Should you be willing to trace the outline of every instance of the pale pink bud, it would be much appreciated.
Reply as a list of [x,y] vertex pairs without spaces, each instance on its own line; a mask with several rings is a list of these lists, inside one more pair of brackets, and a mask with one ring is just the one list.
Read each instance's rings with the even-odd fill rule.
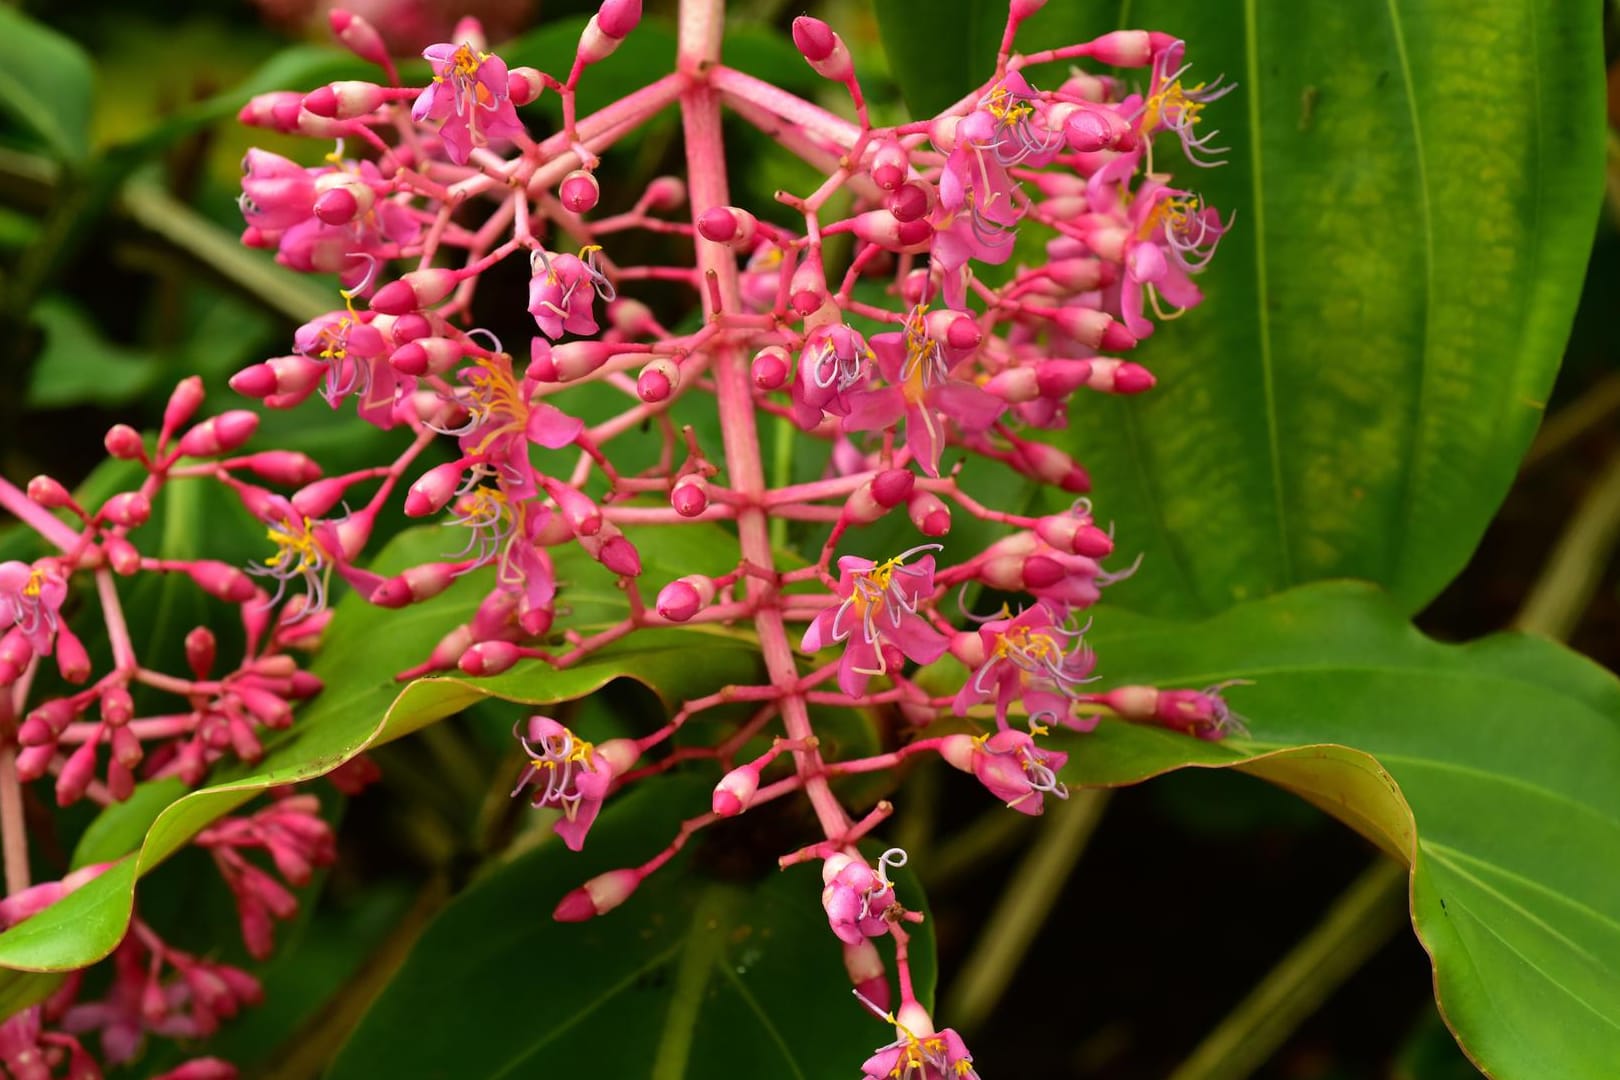
[[301,103],[303,108],[320,117],[340,120],[357,118],[371,113],[389,99],[389,94],[383,87],[371,82],[356,80],[345,80],[330,83],[306,94]]
[[654,333],[657,328],[649,307],[640,301],[627,297],[620,296],[607,305],[607,313],[610,324],[617,331],[627,337],[636,337]]
[[286,134],[296,131],[302,107],[302,93],[294,91],[274,91],[253,96],[238,112],[238,121],[244,124],[271,129]]
[[522,657],[517,645],[502,641],[489,641],[473,645],[461,656],[457,664],[458,668],[466,674],[477,676],[496,675],[509,669]]
[[100,512],[102,517],[116,525],[131,528],[140,526],[150,519],[151,507],[149,499],[140,491],[120,493],[109,498],[103,505]]
[[1036,523],[1035,531],[1042,540],[1058,550],[1095,559],[1102,558],[1111,553],[1114,546],[1111,537],[1088,520],[1071,515],[1056,515],[1039,518]]
[[597,15],[600,32],[616,39],[623,39],[637,27],[642,17],[642,0],[603,0]]
[[880,143],[873,156],[871,168],[871,176],[878,187],[886,191],[892,191],[906,181],[909,167],[909,156],[897,140],[890,138]]
[[255,413],[245,410],[231,410],[206,420],[192,428],[181,438],[177,448],[183,456],[211,456],[232,451],[243,445],[255,432],[260,420]]
[[679,366],[666,358],[660,356],[644,367],[638,376],[637,385],[638,396],[646,403],[656,404],[667,400],[679,385],[680,379]]
[[757,791],[760,780],[760,769],[752,763],[735,768],[726,774],[714,789],[712,800],[713,812],[723,817],[735,816],[747,809]]
[[671,505],[683,517],[697,517],[705,511],[709,504],[708,486],[706,481],[700,474],[693,472],[680,477],[672,487],[670,499]]
[[806,254],[795,270],[790,281],[789,298],[791,306],[800,316],[810,316],[820,309],[827,300],[825,272],[819,250],[812,250]]
[[333,477],[308,484],[295,492],[290,501],[294,510],[304,518],[320,519],[340,503],[349,485],[346,477]]
[[202,379],[194,375],[181,380],[177,385],[166,404],[161,430],[165,433],[172,432],[189,421],[201,405],[205,395]]
[[598,875],[565,896],[554,911],[553,916],[557,921],[578,922],[607,913],[620,905],[634,892],[641,882],[642,874],[638,869],[620,869]]
[[198,680],[206,679],[213,666],[217,653],[217,642],[215,634],[207,626],[197,626],[187,634],[184,644],[188,666]]
[[334,35],[355,55],[368,62],[387,67],[389,60],[386,45],[377,30],[363,17],[340,8],[335,8],[329,12],[329,22]]
[[141,568],[141,556],[132,543],[123,537],[113,536],[104,536],[102,543],[102,550],[108,564],[117,575],[130,576]]
[[144,447],[141,437],[132,427],[121,423],[115,425],[108,430],[104,439],[104,447],[111,456],[120,460],[133,460],[141,458],[144,454]]
[[544,481],[547,492],[556,501],[559,512],[576,536],[585,537],[593,536],[603,529],[604,523],[601,513],[595,502],[576,488],[548,477]]
[[576,50],[577,61],[586,65],[597,63],[611,55],[616,50],[622,39],[608,35],[601,28],[599,15],[592,15],[581,34]]
[[667,211],[677,209],[686,202],[687,192],[684,180],[675,176],[660,176],[650,182],[643,196],[643,200],[648,208]]
[[198,586],[211,595],[233,604],[240,604],[252,599],[257,590],[252,578],[238,568],[222,562],[213,560],[197,560],[187,566],[188,573]]
[[[889,210],[874,210],[855,216],[851,228],[859,239],[895,252],[921,250],[930,243],[934,234],[934,226],[923,218],[923,213],[912,214],[906,221]],[[898,202],[900,194],[915,190],[909,184],[890,198]]]
[[109,725],[121,725],[127,723],[134,715],[132,696],[125,686],[114,684],[103,689],[100,700],[99,707],[101,717]]
[[555,346],[551,348],[549,366],[552,377],[548,379],[534,369],[538,366],[543,373],[546,369],[544,365],[531,365],[531,372],[544,381],[568,382],[583,378],[596,371],[615,354],[616,349],[613,344],[601,341],[579,340]]
[[949,532],[951,524],[951,515],[948,507],[939,497],[930,492],[918,491],[913,494],[908,503],[908,516],[916,528],[924,535],[932,538],[945,535]]
[[442,563],[428,563],[408,569],[396,577],[385,580],[367,597],[368,601],[377,606],[391,609],[426,600],[441,593],[454,583],[455,576],[450,566]]
[[849,52],[839,36],[824,21],[808,16],[800,16],[792,23],[792,36],[795,45],[816,72],[826,78],[841,82],[847,81],[853,76],[853,67]]
[[1086,384],[1092,389],[1105,393],[1126,394],[1141,393],[1152,388],[1157,381],[1150,371],[1138,364],[1106,358],[1098,358],[1091,361],[1091,372]]
[[55,509],[73,506],[75,501],[65,487],[53,478],[43,475],[38,475],[28,482],[27,493],[30,500],[41,506],[51,509]]
[[[1105,64],[1118,67],[1139,67],[1147,65],[1151,61],[1155,51],[1150,33],[1138,30],[1119,30],[1102,35],[1089,44],[1089,55]],[[1014,0],[1027,3],[1031,0]]]
[[508,69],[508,95],[512,105],[521,107],[538,99],[544,88],[544,82],[539,71],[532,67],[523,66]]
[[402,277],[379,288],[370,301],[370,309],[390,315],[403,315],[440,302],[452,292],[461,279],[459,271],[441,268],[430,268],[406,273]]
[[1125,719],[1140,722],[1154,719],[1158,708],[1160,693],[1157,689],[1145,686],[1125,686],[1101,695],[1098,700]]
[[1061,399],[1065,398],[1081,385],[1085,384],[1093,377],[1093,366],[1097,361],[1086,359],[1051,359],[1043,362],[1035,369],[1036,387],[1039,396]]
[[389,364],[402,374],[413,376],[445,374],[463,358],[465,351],[457,341],[441,337],[427,336],[411,340],[398,347],[388,357]]
[[420,517],[438,513],[446,506],[459,488],[465,467],[464,463],[458,461],[439,465],[427,471],[410,486],[404,501],[404,511],[407,516]]
[[599,183],[591,172],[584,170],[575,170],[566,175],[559,185],[558,196],[564,208],[573,213],[582,214],[594,209],[599,200],[600,192]]
[[756,217],[748,211],[740,208],[727,206],[716,206],[706,211],[697,218],[696,227],[699,234],[712,242],[725,244],[733,248],[745,248],[750,244],[756,233],[758,222]]
[[976,669],[984,663],[986,658],[986,651],[980,634],[972,631],[954,633],[950,639],[949,652],[967,668]]
[[1068,454],[1046,444],[1033,442],[1018,443],[1018,456],[1030,475],[1045,483],[1057,485],[1066,491],[1082,493],[1090,489],[1089,475]]
[[777,390],[785,384],[791,369],[791,358],[782,346],[772,345],[761,349],[754,357],[751,366],[751,375],[755,386],[764,391]]
[[56,753],[55,743],[47,745],[26,746],[18,753],[16,765],[19,780],[31,782],[45,776]]
[[258,398],[306,395],[315,388],[325,371],[325,366],[306,357],[294,355],[274,358],[241,370],[229,380],[231,388],[247,397]]
[[1001,371],[986,382],[983,387],[985,391],[1011,404],[1019,404],[1035,400],[1042,396],[1039,371],[1029,367],[1015,367]]
[[349,179],[327,187],[316,197],[313,207],[314,216],[326,225],[337,226],[346,225],[370,211],[375,203],[375,193],[371,187],[357,180]]
[[1067,290],[1086,291],[1110,285],[1117,279],[1117,272],[1112,264],[1094,258],[1077,257],[1052,261],[1041,271],[1050,279]]
[[321,476],[320,466],[306,454],[297,451],[273,450],[256,453],[243,459],[242,464],[255,474],[271,482],[291,486],[308,484]]
[[59,624],[55,641],[54,654],[60,673],[65,681],[76,685],[85,682],[92,670],[90,657],[80,639],[64,624]]
[[847,974],[856,990],[880,1010],[887,1010],[891,1002],[891,993],[882,959],[871,939],[864,938],[855,944],[843,943],[843,959]]

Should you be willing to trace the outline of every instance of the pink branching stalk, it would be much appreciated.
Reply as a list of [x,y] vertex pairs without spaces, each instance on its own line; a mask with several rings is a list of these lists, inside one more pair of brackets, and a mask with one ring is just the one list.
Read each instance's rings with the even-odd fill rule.
[[[256,759],[264,732],[293,722],[293,705],[320,689],[289,652],[318,640],[337,580],[387,609],[430,600],[466,574],[491,567],[481,606],[400,678],[447,671],[489,676],[522,664],[573,665],[644,629],[703,623],[752,628],[765,679],[686,702],[667,724],[644,736],[595,744],[547,716],[521,727],[528,762],[513,792],[561,815],[555,830],[575,850],[614,791],[683,760],[711,759],[723,770],[710,811],[692,817],[646,863],[597,876],[563,898],[555,917],[580,921],[614,909],[702,828],[788,794],[808,799],[824,838],[781,859],[822,863],[825,907],[858,994],[897,1034],[865,1064],[871,1077],[975,1077],[972,1057],[951,1029],[938,1030],[911,990],[906,924],[917,922],[889,876],[906,854],[891,849],[872,866],[856,846],[893,811],[885,801],[856,818],[830,781],[936,754],[1024,814],[1068,793],[1059,776],[1067,755],[1040,744],[1053,725],[1088,732],[1105,714],[1214,739],[1241,728],[1219,692],[1127,687],[1095,694],[1083,612],[1132,568],[1105,569],[1115,544],[1082,497],[1065,513],[1029,517],[982,504],[958,482],[968,455],[1077,496],[1090,489],[1084,468],[1037,435],[1065,427],[1073,394],[1147,392],[1155,376],[1119,354],[1202,300],[1195,283],[1230,223],[1163,170],[1171,143],[1191,166],[1219,165],[1203,111],[1232,87],[1190,81],[1181,40],[1137,30],[1026,55],[1013,50],[1018,27],[1042,2],[1012,0],[993,78],[937,116],[874,127],[849,50],[825,22],[796,19],[793,40],[812,68],[846,92],[852,121],[723,63],[723,0],[682,0],[677,69],[589,116],[577,116],[576,89],[641,21],[640,0],[603,0],[566,74],[507,67],[471,19],[426,52],[432,81],[405,87],[364,19],[339,12],[340,37],[386,76],[253,98],[242,121],[336,145],[316,167],[255,149],[243,163],[244,241],[299,271],[337,276],[340,304],[297,330],[290,353],[241,370],[230,385],[271,408],[295,408],[312,396],[412,438],[394,461],[333,478],[296,452],[242,453],[256,417],[237,410],[194,424],[202,387],[183,382],[152,445],[124,426],[109,432],[108,451],[145,468],[141,485],[87,509],[45,477],[20,490],[0,480],[0,504],[50,542],[57,554],[0,571],[0,811],[10,892],[27,887],[18,782],[53,774],[59,800],[125,798],[138,775],[199,782],[219,758]],[[331,837],[303,796],[201,833],[237,899],[250,949],[268,953],[271,919],[291,913],[292,894],[244,852],[259,848],[293,886],[330,857]],[[188,674],[159,673],[142,665],[119,608],[119,576],[176,573],[241,611],[249,648],[222,666],[206,627],[187,637]],[[171,482],[224,483],[264,526],[270,552],[253,568],[147,558],[133,536]],[[793,226],[732,203],[720,126],[728,109],[826,176],[812,192],[776,194]],[[628,208],[600,208],[599,155],[670,105],[684,121],[687,177],[660,177]],[[919,726],[954,714],[957,728],[872,757],[827,761],[811,721],[809,706],[891,706]],[[646,527],[722,522],[736,532],[738,561],[729,572],[646,582],[636,537]],[[460,530],[460,551],[385,578],[364,568],[373,525],[397,494],[403,512]],[[629,612],[612,626],[572,629],[552,553],[572,545],[618,578]],[[529,272],[527,357],[473,322],[481,276],[509,260]],[[831,449],[826,474],[806,484],[768,479],[759,441],[760,417],[777,418]],[[701,711],[743,700],[757,712],[720,744],[637,763]],[[94,588],[113,648],[113,668],[96,676],[60,608],[79,584]],[[629,293],[647,280],[683,283],[705,316],[696,330],[674,333]],[[637,229],[691,240],[690,262],[632,266],[614,258],[620,236]],[[812,565],[783,570],[771,543],[771,521],[817,523],[829,533]],[[670,420],[671,404],[696,394],[713,399],[722,445],[708,446]],[[618,392],[623,410],[590,426],[571,412],[569,390],[593,382]],[[919,536],[901,553],[862,550],[862,529],[898,511]],[[635,474],[614,465],[620,439],[650,427],[663,439],[659,463]],[[141,1030],[112,1000],[67,1027],[100,1026],[121,1052]],[[994,522],[1005,534],[980,552],[950,550],[953,514]],[[958,596],[973,585],[1027,597],[963,627]],[[549,92],[561,100],[562,128],[536,140],[516,110]],[[197,996],[147,985],[155,1014],[203,1026]],[[197,966],[138,927],[124,949],[186,975]],[[29,703],[34,672],[48,659],[79,691]],[[1143,73],[1139,79],[1070,69],[1040,89],[1048,64],[1082,61]],[[174,697],[173,709],[135,716],[133,686]],[[873,940],[892,938],[900,1005],[890,1012],[891,986]],[[412,471],[432,442],[451,448],[451,462]],[[947,653],[968,671],[944,694],[939,687]],[[854,254],[838,264],[827,240],[850,235]]]

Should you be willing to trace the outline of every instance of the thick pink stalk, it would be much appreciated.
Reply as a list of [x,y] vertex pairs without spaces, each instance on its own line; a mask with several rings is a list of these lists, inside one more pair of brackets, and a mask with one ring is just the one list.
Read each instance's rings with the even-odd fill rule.
[[[775,570],[766,514],[761,504],[766,487],[750,385],[749,359],[737,344],[727,341],[715,347],[714,372],[728,478],[744,501],[737,518],[741,555],[746,562]],[[730,204],[721,128],[719,95],[712,86],[696,82],[680,96],[694,221],[706,209]],[[769,679],[784,692],[779,704],[787,737],[801,741],[813,735],[805,699],[796,689],[798,673],[779,603],[773,595],[779,585],[750,574],[746,588],[748,598],[759,604],[754,620]],[[679,69],[696,77],[718,63],[724,16],[724,0],[681,0],[678,63]],[[796,766],[821,824],[828,837],[844,834],[851,823],[827,782],[818,749],[795,751]],[[695,239],[698,269],[715,282],[722,308],[730,313],[742,311],[735,258],[728,248]]]

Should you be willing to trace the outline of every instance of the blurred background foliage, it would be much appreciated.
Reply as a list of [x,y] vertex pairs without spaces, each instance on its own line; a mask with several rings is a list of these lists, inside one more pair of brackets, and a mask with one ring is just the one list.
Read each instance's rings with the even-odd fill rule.
[[[213,407],[238,407],[223,384],[242,365],[283,352],[297,323],[334,305],[330,284],[297,280],[235,244],[238,161],[252,144],[309,160],[310,145],[235,125],[236,88],[307,87],[363,68],[324,43],[317,17],[294,0],[85,2],[21,7],[61,37],[44,43],[22,35],[15,8],[0,8],[1,78],[23,82],[44,114],[14,114],[0,126],[0,301],[8,329],[0,350],[0,469],[13,478],[46,471],[70,483],[89,481],[110,422],[153,427],[172,384],[186,374],[204,375]],[[1310,806],[1237,772],[1188,770],[1118,793],[1005,994],[978,1007],[968,1034],[977,1055],[1003,1076],[1165,1076],[1354,880],[1368,845]],[[310,1075],[330,1058],[427,926],[455,894],[538,841],[533,824],[504,798],[518,761],[508,752],[512,708],[486,703],[381,751],[382,787],[344,807],[341,856],[265,971],[267,1002],[226,1029],[209,1049],[266,1078]],[[1611,130],[1607,200],[1571,339],[1542,430],[1505,504],[1461,575],[1418,614],[1418,625],[1441,639],[1466,640],[1508,625],[1523,605],[1562,527],[1620,454],[1620,335],[1612,310],[1620,288],[1620,157]],[[1285,1080],[1390,1075],[1425,1079],[1474,1075],[1435,1015],[1427,956],[1395,918],[1361,965],[1255,1074]],[[971,779],[930,769],[907,779],[892,837],[909,848],[932,907],[942,997],[949,1003],[973,973],[980,930],[1038,826],[989,805]],[[242,960],[225,889],[193,890],[204,856],[191,851],[142,886],[142,910],[180,944]],[[733,2],[727,60],[843,109],[794,53],[785,31],[799,5]],[[266,417],[259,444],[305,450],[333,471],[380,461],[399,438],[314,406]],[[587,0],[480,0],[494,42],[521,37],[506,59],[557,68],[594,5]],[[259,535],[240,510],[203,498],[172,500],[159,526],[168,554],[199,553],[243,563],[257,556]],[[672,114],[614,148],[601,169],[604,208],[629,204],[653,175],[680,170],[679,132]],[[880,9],[851,0],[812,4],[850,42],[880,123],[907,115],[880,42]],[[673,57],[672,1],[648,0],[650,19],[614,60],[585,79],[585,108],[630,89]],[[740,123],[727,129],[739,205],[772,208],[775,189],[805,190],[812,177]],[[1613,566],[1594,566],[1594,600],[1568,635],[1573,646],[1611,668],[1620,666],[1620,596]],[[662,708],[644,687],[620,681],[562,711],[607,729]],[[43,876],[59,875],[88,812],[30,808],[48,827],[37,854]],[[522,339],[522,278],[504,270],[488,282],[479,300],[494,329]],[[149,598],[144,639],[160,641],[206,617],[187,594]],[[800,823],[748,820],[723,836],[742,850],[772,852]],[[396,26],[403,49],[441,38],[455,13],[421,0],[418,24]],[[669,322],[679,322],[685,297],[653,286],[643,292]],[[78,66],[94,68],[94,97],[74,98]],[[7,558],[26,552],[26,537],[0,534]],[[541,130],[555,122],[544,101],[528,119]],[[532,957],[536,980],[548,978],[546,957]],[[947,57],[937,68],[969,85]],[[1617,45],[1609,6],[1609,58]],[[130,1075],[157,1070],[147,1058]]]

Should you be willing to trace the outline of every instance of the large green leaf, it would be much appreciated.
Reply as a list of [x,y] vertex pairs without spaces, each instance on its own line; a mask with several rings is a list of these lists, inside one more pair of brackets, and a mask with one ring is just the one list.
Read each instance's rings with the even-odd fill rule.
[[[403,736],[489,697],[532,706],[574,700],[620,678],[636,679],[672,702],[714,682],[749,681],[757,667],[757,650],[744,639],[721,632],[674,630],[645,632],[560,672],[540,664],[522,665],[500,676],[476,681],[456,677],[423,679],[400,688],[394,674],[421,660],[448,628],[470,616],[490,583],[487,575],[472,575],[432,601],[396,612],[373,608],[350,596],[339,604],[327,642],[312,670],[326,681],[326,689],[257,765],[165,804],[162,797],[140,793],[130,803],[110,808],[91,830],[97,859],[119,855],[118,844],[141,836],[139,850],[57,904],[0,935],[0,968],[39,972],[78,968],[106,956],[122,937],[131,914],[136,881],[184,845],[208,823],[236,809],[267,788],[322,776],[367,748]],[[403,534],[378,559],[383,573],[432,558],[451,538],[441,530],[421,529]],[[678,559],[687,547],[713,542],[708,530],[687,528],[648,548]],[[599,603],[584,567],[577,568],[573,593],[582,604]],[[16,973],[0,973],[0,996],[9,992]],[[693,664],[694,651],[701,650],[703,663]],[[574,567],[572,556],[559,564]]]
[[88,129],[94,86],[94,71],[90,59],[77,44],[9,6],[0,6],[0,39],[5,41],[4,62],[0,64],[0,109],[23,123],[48,146],[55,157],[71,162],[81,161],[89,151]]
[[1130,784],[1177,767],[1234,767],[1273,781],[1334,814],[1410,865],[1413,926],[1432,957],[1441,1012],[1472,1059],[1496,1076],[1611,1077],[1620,1049],[1620,840],[1620,683],[1599,667],[1546,640],[1503,634],[1466,646],[1441,645],[1418,634],[1383,594],[1364,586],[1331,582],[1242,605],[1204,622],[1186,623],[1108,612],[1093,638],[1109,685],[1141,683],[1198,687],[1233,677],[1255,682],[1228,690],[1229,700],[1247,719],[1254,738],[1202,743],[1161,730],[1106,721],[1094,734],[1064,739],[1073,754],[1065,779],[1086,784]]
[[[704,867],[738,866],[734,852],[722,859],[682,856],[653,876],[618,910],[583,924],[557,924],[548,912],[563,895],[593,874],[645,861],[662,845],[678,820],[707,809],[708,784],[676,780],[642,785],[607,808],[579,855],[551,842],[512,861],[451,904],[418,943],[400,972],[362,1022],[328,1073],[331,1080],[388,1075],[477,1078],[566,1075],[649,1076],[662,1080],[735,1074],[739,1062],[750,1076],[813,1078],[847,1075],[893,1034],[854,1001],[836,942],[818,902],[822,884],[812,865],[781,872],[767,867],[764,879],[725,880]],[[911,951],[920,992],[931,1000],[934,976],[931,922],[916,928]],[[905,874],[895,880],[902,904],[922,907],[916,882]],[[715,849],[737,844],[736,836],[715,835]]]
[[[1603,108],[1599,5],[1573,0],[1528,4],[1512,0],[1399,0],[1362,4],[1257,3],[1253,0],[1128,0],[1122,5],[1050,3],[1024,27],[1022,49],[1081,41],[1120,24],[1170,32],[1187,40],[1192,83],[1224,73],[1240,86],[1204,114],[1230,149],[1224,166],[1201,171],[1164,144],[1156,164],[1236,218],[1202,284],[1207,302],[1142,344],[1135,357],[1158,373],[1158,389],[1138,399],[1076,402],[1070,443],[1092,471],[1100,514],[1117,520],[1122,548],[1147,552],[1144,571],[1117,591],[1116,602],[1162,614],[1203,614],[1304,581],[1349,575],[1385,583],[1406,611],[1418,610],[1460,571],[1506,491],[1539,419],[1569,330],[1601,193]],[[954,76],[965,93],[970,66],[952,62],[957,44],[998,1],[955,2],[948,18],[924,0],[883,0],[885,40],[902,51],[924,40],[941,59],[933,78]],[[1037,87],[1061,82],[1063,68],[1030,69]]]

